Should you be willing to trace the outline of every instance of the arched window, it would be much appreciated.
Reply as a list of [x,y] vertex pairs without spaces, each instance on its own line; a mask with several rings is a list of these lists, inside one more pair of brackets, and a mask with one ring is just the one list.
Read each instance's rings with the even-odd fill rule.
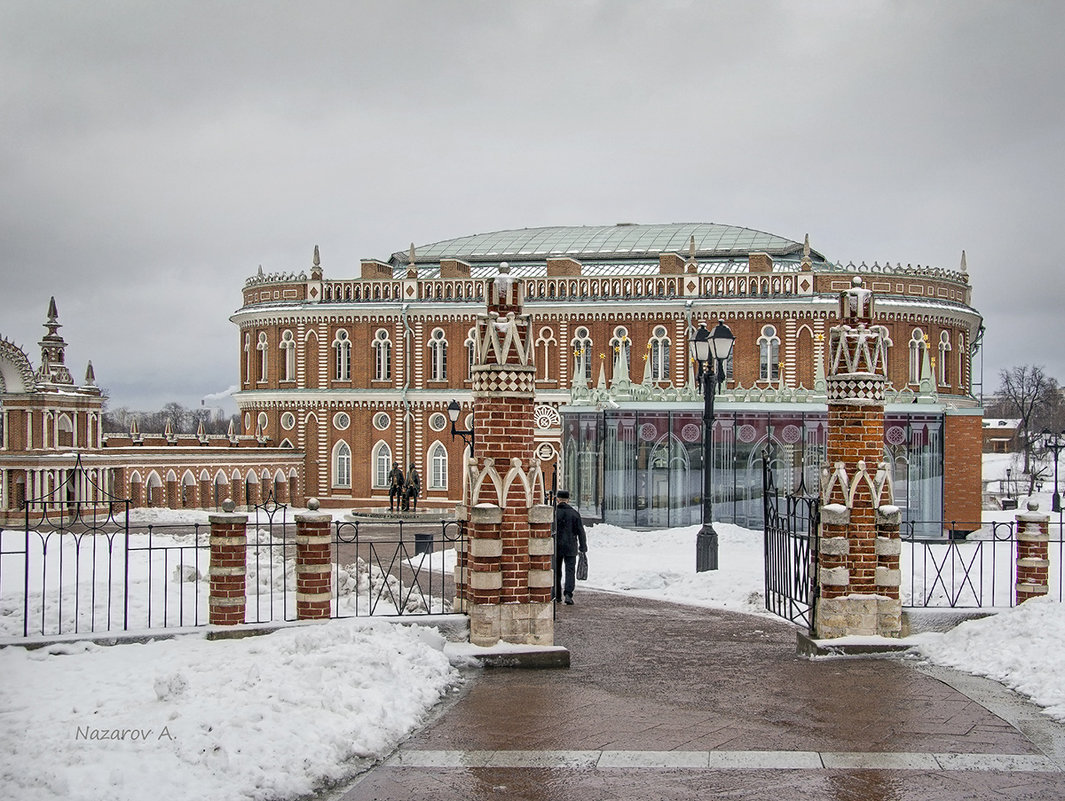
[[429,489],[447,489],[448,460],[447,451],[441,443],[437,442],[431,448],[429,454]]
[[377,329],[373,343],[373,347],[375,351],[375,381],[390,381],[392,377],[392,345],[390,341],[388,332],[384,329]]
[[921,378],[922,360],[924,350],[927,346],[924,333],[921,328],[914,328],[911,335],[911,339],[909,343],[909,383],[914,384],[918,384]]
[[392,453],[388,444],[383,441],[379,441],[375,446],[372,453],[373,473],[373,487],[378,489],[387,488],[388,484],[388,475],[390,471],[392,462]]
[[668,336],[668,332],[665,326],[656,326],[653,330],[653,334],[649,344],[651,367],[651,380],[656,381],[667,381],[670,377],[670,354],[671,342]]
[[467,379],[472,379],[473,372],[476,361],[476,349],[475,328],[471,327],[468,332],[467,338],[464,342],[464,346],[467,354]]
[[332,344],[334,349],[335,363],[335,379],[339,381],[351,381],[351,342],[347,331],[343,329],[339,329]]
[[447,377],[447,343],[443,329],[437,328],[432,331],[428,345],[430,361],[430,381],[445,381]]
[[573,374],[577,375],[583,373],[585,382],[590,383],[592,379],[592,352],[593,344],[586,327],[581,326],[576,329],[572,341],[574,358],[573,367]]
[[282,381],[295,381],[295,341],[291,330],[285,330],[282,335],[280,346],[283,356],[282,360],[283,368]]
[[762,328],[761,335],[757,342],[759,349],[759,362],[760,366],[759,381],[774,381],[779,380],[780,359],[779,354],[780,341],[774,325],[767,325]]
[[621,357],[624,361],[626,365],[630,364],[631,341],[629,338],[627,328],[623,326],[617,326],[614,331],[614,335],[611,339],[609,344],[615,355]]
[[257,347],[259,363],[259,382],[264,382],[267,380],[268,360],[268,338],[265,332],[258,333],[258,342]]
[[346,442],[340,441],[336,446],[334,450],[333,469],[333,486],[338,487],[351,487],[351,450]]
[[963,333],[957,334],[957,377],[956,381],[959,391],[968,391],[966,384],[966,358],[968,354],[965,342],[965,337]]
[[949,383],[949,359],[948,355],[951,350],[950,336],[948,331],[942,331],[940,337],[938,349],[939,353],[939,360],[938,369],[940,386],[947,386]]
[[547,381],[551,380],[550,373],[550,365],[554,361],[553,356],[557,343],[551,328],[546,326],[540,329],[538,338],[535,343],[536,348],[543,356],[539,359],[542,370],[541,379]]
[[245,363],[244,368],[244,378],[245,382],[250,383],[252,380],[252,353],[251,338],[249,333],[246,332],[244,342]]

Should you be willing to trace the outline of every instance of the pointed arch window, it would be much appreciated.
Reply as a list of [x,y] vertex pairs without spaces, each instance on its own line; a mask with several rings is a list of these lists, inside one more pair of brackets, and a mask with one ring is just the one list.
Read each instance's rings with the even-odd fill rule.
[[351,487],[351,450],[349,446],[346,442],[341,441],[336,446],[334,450],[333,469],[333,486],[338,487]]
[[294,381],[296,369],[295,366],[295,341],[291,330],[285,330],[282,334],[280,345],[282,353],[282,362],[283,366],[282,381]]
[[539,376],[541,380],[550,381],[550,366],[555,360],[552,356],[554,355],[557,345],[553,330],[546,326],[540,329],[538,338],[535,343],[535,347],[541,355],[539,366],[542,368],[542,374]]
[[667,381],[670,377],[670,359],[671,343],[666,326],[656,326],[653,330],[649,345],[651,365],[651,381]]
[[259,376],[258,381],[263,382],[267,381],[268,361],[268,338],[266,332],[260,332],[258,335],[258,341],[257,345],[259,369]]
[[914,328],[911,334],[911,338],[909,344],[909,383],[914,384],[920,383],[922,366],[922,358],[927,344],[923,330],[920,328]]
[[246,333],[244,340],[244,352],[245,356],[244,375],[245,382],[250,384],[252,380],[252,351],[251,338],[249,333]]
[[939,357],[938,364],[938,379],[940,386],[948,386],[950,377],[949,364],[949,357],[948,355],[951,350],[950,335],[948,331],[941,331],[940,340],[938,346]]
[[430,361],[430,381],[447,381],[447,343],[444,332],[441,328],[437,328],[432,331],[428,345]]
[[392,345],[388,332],[384,329],[378,329],[375,334],[373,345],[375,353],[375,381],[390,381],[392,377]]
[[387,443],[383,441],[379,441],[375,446],[372,453],[373,473],[373,487],[376,489],[388,488],[388,475],[390,471],[392,462],[392,453],[390,448]]
[[337,331],[334,341],[332,344],[334,351],[335,373],[335,379],[338,381],[351,381],[351,343],[347,330],[341,329]]
[[764,325],[761,331],[761,335],[757,341],[759,349],[759,381],[774,381],[779,380],[780,362],[780,340],[774,325]]
[[440,442],[436,442],[431,448],[429,454],[429,489],[447,489],[448,459],[447,451]]
[[476,345],[475,328],[471,327],[468,331],[467,337],[464,342],[464,346],[466,350],[467,358],[467,379],[472,380],[474,368],[476,361]]
[[959,391],[968,391],[966,384],[966,359],[968,352],[965,343],[965,335],[960,332],[957,336],[957,377],[956,381]]
[[623,359],[626,365],[631,365],[630,361],[631,341],[629,337],[627,328],[623,326],[617,326],[614,331],[614,335],[611,339],[609,344],[615,355]]
[[587,327],[580,326],[575,330],[572,344],[574,357],[573,368],[573,375],[583,374],[585,383],[590,383],[592,379],[592,362],[591,358],[593,345]]

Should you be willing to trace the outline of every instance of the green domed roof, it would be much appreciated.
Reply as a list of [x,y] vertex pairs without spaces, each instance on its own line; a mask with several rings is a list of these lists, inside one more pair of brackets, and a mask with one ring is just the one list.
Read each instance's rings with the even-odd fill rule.
[[[653,225],[623,224],[608,226],[557,226],[508,230],[466,236],[415,247],[416,261],[420,263],[438,262],[442,259],[457,259],[468,262],[542,261],[550,256],[568,256],[579,261],[592,260],[624,261],[656,258],[661,253],[688,254],[690,239],[694,237],[697,258],[701,260],[744,257],[751,252],[763,252],[776,257],[792,255],[801,257],[803,244],[776,235],[741,227],[709,223],[673,223]],[[396,265],[408,263],[408,251],[400,251],[393,254],[391,261]],[[816,263],[826,261],[819,253],[812,252],[811,256]]]

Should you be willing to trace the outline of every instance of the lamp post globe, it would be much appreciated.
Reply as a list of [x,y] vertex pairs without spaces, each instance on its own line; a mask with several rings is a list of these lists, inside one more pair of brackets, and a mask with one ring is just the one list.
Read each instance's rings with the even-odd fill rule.
[[709,331],[705,322],[701,323],[688,341],[692,355],[699,364],[704,400],[703,421],[703,468],[702,525],[697,535],[696,552],[696,572],[718,569],[719,540],[712,523],[712,441],[714,417],[714,399],[718,385],[724,378],[724,365],[733,350],[735,338],[731,331],[723,322],[719,321],[713,331]]

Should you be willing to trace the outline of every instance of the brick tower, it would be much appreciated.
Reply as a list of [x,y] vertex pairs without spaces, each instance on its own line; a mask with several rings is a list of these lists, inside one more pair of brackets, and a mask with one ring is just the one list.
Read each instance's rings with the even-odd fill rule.
[[873,324],[874,300],[872,292],[864,288],[860,277],[854,277],[852,288],[840,294],[839,324],[831,329],[829,343],[827,466],[822,474],[819,590],[814,619],[815,637],[824,638],[858,635],[900,636],[901,628],[899,512],[893,504],[893,484],[889,465],[884,460],[884,390],[887,379],[886,328]]
[[487,313],[478,316],[475,331],[475,361],[473,373],[475,452],[466,463],[466,505],[460,508],[460,517],[466,517],[467,545],[465,565],[456,569],[457,606],[469,613],[471,643],[488,647],[499,642],[544,646],[553,645],[552,507],[543,504],[544,486],[539,462],[534,455],[534,392],[535,370],[531,316],[523,313],[523,283],[511,277],[506,263],[500,265],[500,274],[488,287]]

